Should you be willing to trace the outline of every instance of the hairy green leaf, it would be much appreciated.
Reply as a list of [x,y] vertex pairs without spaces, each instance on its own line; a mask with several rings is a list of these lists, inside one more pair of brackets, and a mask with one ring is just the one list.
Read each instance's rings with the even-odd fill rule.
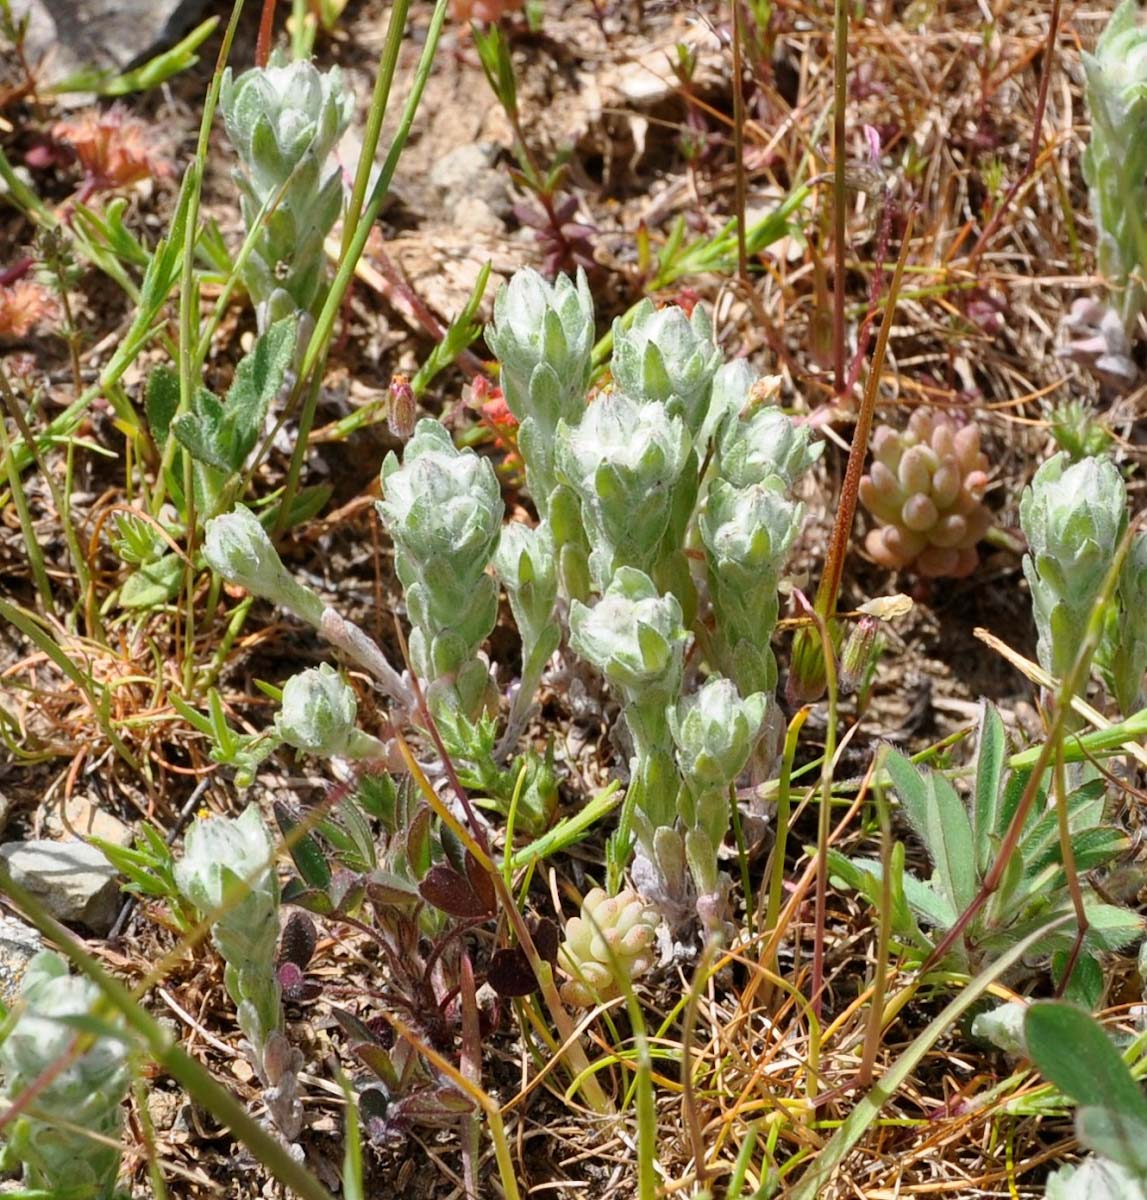
[[1106,1032],[1093,1017],[1072,1005],[1059,1001],[1039,1001],[1030,1006],[1025,1018],[1025,1036],[1031,1057],[1043,1075],[1078,1104],[1086,1107],[1115,1108],[1138,1121],[1147,1123],[1147,1103],[1139,1086]]
[[1003,782],[1007,748],[1003,722],[994,706],[984,701],[981,721],[974,793],[975,797],[974,818],[977,862],[979,870],[986,873],[990,866],[994,854],[993,835],[1002,837],[1006,830],[1000,827],[999,820],[1001,809],[1001,786]]

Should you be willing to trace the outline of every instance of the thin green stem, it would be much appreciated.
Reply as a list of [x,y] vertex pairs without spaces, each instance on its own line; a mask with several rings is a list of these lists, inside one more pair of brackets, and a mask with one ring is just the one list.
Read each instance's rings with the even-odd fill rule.
[[344,216],[343,236],[340,257],[345,259],[349,251],[363,206],[387,108],[409,9],[409,0],[396,0],[391,10],[386,38],[380,57],[353,187]]
[[[33,449],[33,456],[60,518],[63,532],[76,575],[81,596],[86,596],[90,588],[90,574],[75,530],[69,518],[69,507],[67,497],[35,447],[36,443],[17,398],[10,385],[6,372],[0,367],[0,390],[6,407],[26,445]],[[94,633],[99,634],[100,624],[96,613]],[[29,550],[34,542],[29,541]]]
[[[323,365],[336,318],[371,229],[389,189],[399,158],[405,146],[428,79],[447,10],[448,0],[438,0],[427,33],[422,53],[410,92],[386,159],[376,179],[368,201],[355,226],[353,235],[345,245],[335,277],[318,317],[299,372],[300,381],[317,376],[320,386]],[[313,423],[319,392],[317,388],[310,391],[302,411],[275,532],[280,532],[295,495]]]
[[[785,863],[791,813],[791,784],[794,761],[800,733],[811,711],[810,705],[804,705],[794,715],[789,724],[784,744],[778,784],[775,842],[771,860],[770,879],[767,907],[763,929],[767,932],[774,931],[780,915],[785,874]],[[773,962],[764,964],[768,969],[776,970],[775,956]]]
[[753,894],[747,846],[740,810],[737,800],[735,784],[731,784],[727,790],[728,802],[737,850],[746,918],[748,925],[747,933],[750,940],[755,937],[758,917],[757,905]]
[[[878,926],[872,989],[872,998],[867,1021],[860,1070],[858,1074],[858,1086],[866,1088],[871,1084],[884,1021],[884,998],[888,970],[892,912],[892,837],[890,813],[884,787],[878,784],[874,788],[875,803],[881,835],[881,902],[878,914]],[[883,746],[874,761],[874,776],[879,774],[885,753]]]
[[[17,462],[12,453],[5,420],[0,417],[0,451],[3,455],[9,483],[11,499],[15,509],[25,543],[29,565],[44,614],[52,612],[54,608],[54,599],[42,551],[31,515]],[[28,442],[30,448],[35,443]]]
[[1076,862],[1075,847],[1071,833],[1062,738],[1057,745],[1053,778],[1053,789],[1057,820],[1057,827],[1063,867],[1077,921],[1077,934],[1064,967],[1060,987],[1061,992],[1066,988],[1070,980],[1090,923],[1087,915]]
[[[697,1189],[704,1189],[709,1173],[706,1161],[706,1147],[703,1125],[698,1108],[694,1078],[695,1066],[693,1044],[700,993],[710,974],[712,960],[716,947],[715,939],[708,936],[690,983],[682,1025],[682,1103],[683,1123],[689,1135],[694,1164],[694,1172]],[[697,1061],[703,1061],[703,1056],[698,1056]]]

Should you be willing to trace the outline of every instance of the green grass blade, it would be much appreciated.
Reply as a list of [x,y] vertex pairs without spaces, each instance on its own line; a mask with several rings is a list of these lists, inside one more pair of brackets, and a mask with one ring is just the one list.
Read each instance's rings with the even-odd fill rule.
[[792,1200],[818,1200],[845,1159],[888,1102],[943,1034],[967,1012],[995,981],[1020,962],[1034,944],[1054,928],[1067,923],[1071,918],[1066,916],[1058,921],[1035,932],[1012,948],[974,978],[917,1037],[880,1080],[858,1103],[819,1155],[792,1195]]

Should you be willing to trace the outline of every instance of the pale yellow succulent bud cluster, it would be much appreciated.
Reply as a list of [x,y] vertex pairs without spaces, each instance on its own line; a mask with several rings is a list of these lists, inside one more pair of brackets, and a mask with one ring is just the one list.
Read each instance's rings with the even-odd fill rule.
[[974,571],[978,561],[976,546],[992,523],[992,515],[982,500],[989,480],[987,456],[980,450],[979,428],[973,424],[957,426],[948,416],[925,409],[917,409],[903,432],[886,425],[878,427],[872,437],[873,464],[860,483],[860,500],[881,524],[866,536],[866,549],[879,564],[896,569],[910,568],[927,577],[963,577]]
[[560,965],[571,977],[560,988],[561,999],[572,1007],[589,1007],[621,995],[626,983],[631,984],[651,967],[655,959],[656,928],[659,919],[655,909],[648,905],[630,888],[610,898],[603,889],[594,888],[584,897],[581,917],[573,917],[566,923],[565,938],[559,956]]

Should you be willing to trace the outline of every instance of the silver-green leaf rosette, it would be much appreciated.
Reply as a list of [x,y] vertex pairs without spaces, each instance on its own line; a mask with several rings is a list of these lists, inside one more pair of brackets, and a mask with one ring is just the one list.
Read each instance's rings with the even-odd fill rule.
[[302,1055],[290,1046],[282,1030],[281,991],[275,966],[280,928],[280,892],[274,865],[275,844],[257,808],[250,804],[238,818],[208,817],[197,820],[186,833],[184,857],[175,865],[174,878],[181,895],[211,921],[211,941],[225,962],[224,980],[253,1063],[264,1088],[264,1098],[275,1125],[289,1142],[296,1140],[302,1128],[297,1075],[302,1066]]
[[[41,952],[26,968],[21,993],[23,1009],[0,1046],[0,1077],[6,1102],[14,1102],[30,1087],[40,1083],[46,1071],[65,1063],[37,1092],[32,1109],[19,1115],[5,1127],[0,1170],[21,1169],[24,1188],[38,1196],[67,1197],[71,1200],[109,1200],[114,1195],[121,1157],[119,1146],[123,1122],[123,1105],[131,1080],[129,1043],[119,1037],[110,1017],[100,1012],[101,990],[89,980],[69,974],[66,963],[53,952]],[[78,1021],[94,1019],[107,1027],[79,1057],[68,1057],[82,1031]]]
[[252,68],[235,77],[229,67],[224,73],[219,101],[226,129],[242,164],[234,174],[241,196],[243,218],[249,233],[259,229],[242,275],[257,311],[260,330],[292,312],[313,313],[322,296],[326,262],[323,243],[342,212],[344,193],[342,173],[332,154],[354,114],[354,97],[345,89],[339,67],[321,73],[310,61],[286,62],[273,55],[269,66]]
[[411,626],[410,651],[415,672],[429,683],[432,704],[445,703],[473,721],[490,700],[489,670],[478,651],[496,622],[498,595],[496,582],[487,571],[499,543],[504,506],[492,463],[469,450],[457,451],[446,428],[434,420],[420,421],[400,460],[391,452],[383,464],[381,480],[383,496],[377,507],[395,545],[397,574],[403,587]]

